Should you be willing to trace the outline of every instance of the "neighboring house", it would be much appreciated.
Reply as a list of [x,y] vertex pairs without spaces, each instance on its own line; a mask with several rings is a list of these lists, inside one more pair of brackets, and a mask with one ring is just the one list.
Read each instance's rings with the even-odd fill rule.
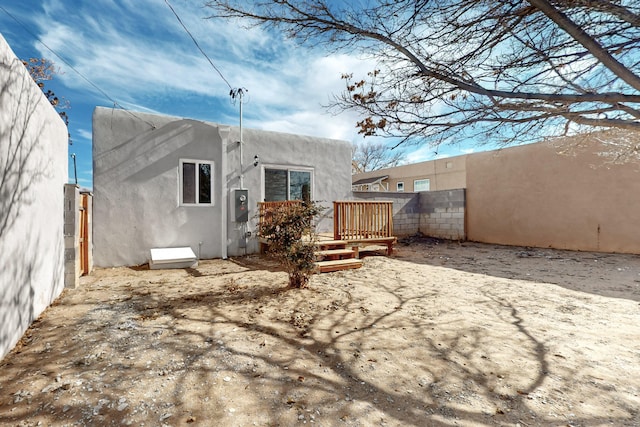
[[466,160],[468,155],[459,156],[399,166],[362,173],[357,173],[352,176],[352,191],[410,192],[434,191],[466,188]]
[[[239,128],[183,118],[156,115],[97,107],[93,117],[94,204],[94,262],[96,266],[136,265],[148,262],[151,247],[191,247],[195,254],[204,259],[241,255],[258,251],[258,243],[255,237],[257,202],[309,198],[330,206],[332,201],[350,197],[351,178],[351,146],[348,142],[321,138],[247,129],[243,129],[243,142],[241,147]],[[328,209],[319,224],[319,231],[332,231],[332,212]]]
[[390,177],[387,175],[380,176],[376,176],[359,179],[352,182],[352,191],[389,191],[388,184],[389,183],[385,181]]

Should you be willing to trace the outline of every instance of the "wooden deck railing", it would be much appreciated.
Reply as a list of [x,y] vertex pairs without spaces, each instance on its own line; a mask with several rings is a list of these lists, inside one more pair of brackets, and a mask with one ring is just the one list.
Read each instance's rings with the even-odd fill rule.
[[393,237],[393,202],[389,201],[334,201],[334,239],[339,240],[353,240],[385,238]]
[[[334,201],[334,240],[356,240],[389,238],[393,237],[393,202],[389,201]],[[301,201],[277,201],[273,202],[258,202],[260,223],[270,222],[275,210],[299,204]]]

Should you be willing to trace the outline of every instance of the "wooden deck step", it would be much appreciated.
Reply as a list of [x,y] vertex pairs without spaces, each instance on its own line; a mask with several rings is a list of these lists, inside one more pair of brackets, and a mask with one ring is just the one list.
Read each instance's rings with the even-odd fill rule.
[[315,254],[319,260],[332,260],[339,259],[356,258],[357,256],[356,252],[353,249],[333,249],[314,251]]
[[[357,244],[362,248],[363,246],[380,245],[384,245],[386,248],[387,255],[392,255],[393,251],[393,247],[397,242],[397,237],[393,236],[393,237],[368,238],[352,239],[346,239],[347,245],[352,245]],[[362,250],[366,252],[366,249]]]
[[321,261],[316,263],[321,274],[322,273],[331,272],[343,270],[360,268],[362,265],[362,260],[354,258],[349,259]]
[[320,248],[335,248],[333,249],[345,248],[348,242],[344,240],[319,240],[315,242],[315,246],[319,247]]

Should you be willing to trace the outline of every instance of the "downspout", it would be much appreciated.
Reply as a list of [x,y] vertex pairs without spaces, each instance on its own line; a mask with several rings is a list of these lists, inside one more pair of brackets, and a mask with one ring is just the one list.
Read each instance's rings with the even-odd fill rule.
[[243,122],[242,124],[243,116],[243,92],[239,90],[239,142],[240,148],[239,152],[240,160],[240,189],[244,189],[244,182],[243,159]]
[[228,236],[228,191],[229,193],[227,178],[227,152],[228,140],[230,131],[229,127],[218,127],[219,134],[221,138],[221,158],[220,162],[221,186],[221,222],[220,226],[221,236],[221,259],[228,259],[228,250],[227,246]]

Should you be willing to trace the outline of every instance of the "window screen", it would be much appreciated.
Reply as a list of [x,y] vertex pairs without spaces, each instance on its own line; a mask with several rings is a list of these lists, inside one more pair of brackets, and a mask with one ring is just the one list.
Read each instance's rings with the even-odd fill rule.
[[209,205],[213,203],[213,163],[209,161],[181,160],[180,175],[180,204],[198,204]]
[[414,183],[414,192],[426,191],[430,191],[430,183],[429,179],[423,179],[419,180],[415,180]]

